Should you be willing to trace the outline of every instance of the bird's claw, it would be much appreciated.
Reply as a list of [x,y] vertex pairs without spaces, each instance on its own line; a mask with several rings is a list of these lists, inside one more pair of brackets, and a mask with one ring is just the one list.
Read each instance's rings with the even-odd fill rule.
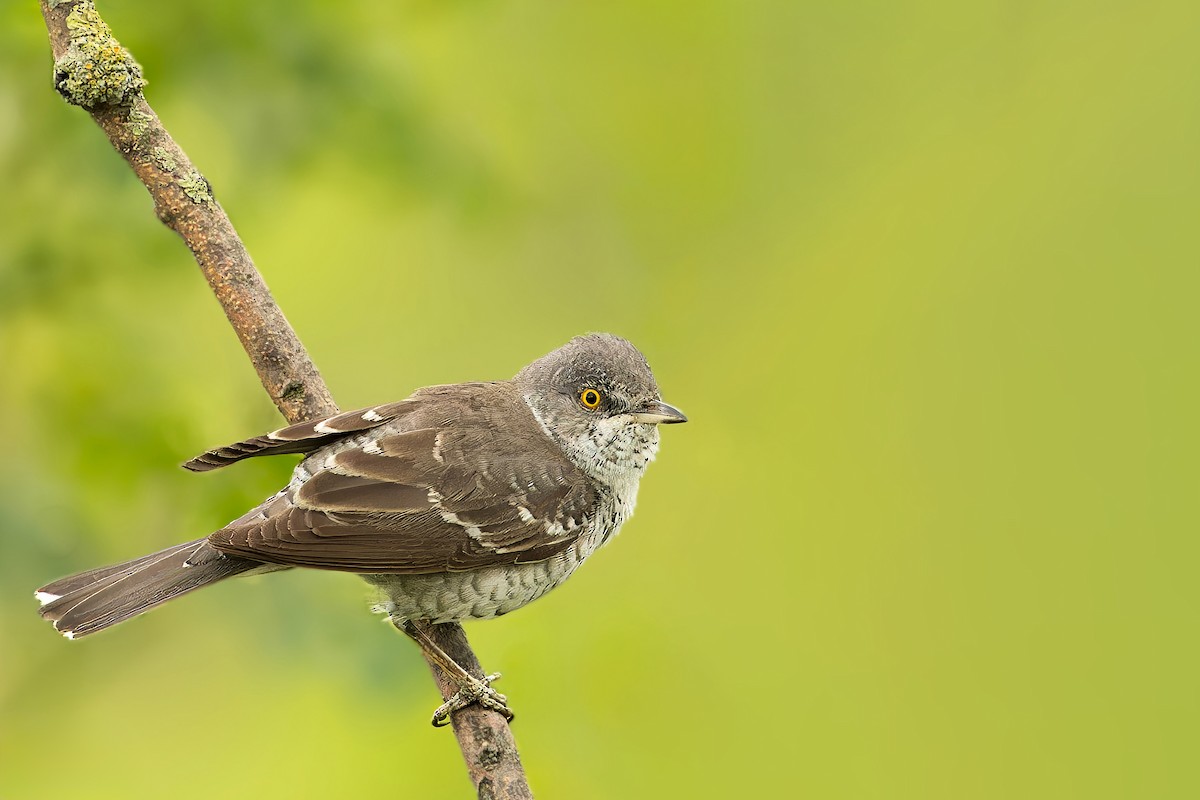
[[509,721],[513,720],[515,715],[508,707],[506,696],[493,690],[489,684],[501,677],[500,673],[493,673],[485,677],[482,681],[473,677],[461,682],[459,691],[435,710],[432,719],[433,727],[441,727],[449,724],[451,714],[476,702],[483,707],[501,714]]

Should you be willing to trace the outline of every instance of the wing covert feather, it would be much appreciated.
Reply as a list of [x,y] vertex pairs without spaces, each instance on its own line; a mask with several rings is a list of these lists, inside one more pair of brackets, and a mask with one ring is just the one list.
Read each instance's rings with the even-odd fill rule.
[[[438,388],[435,397],[414,396],[408,413],[377,426],[378,436],[366,436],[349,446],[314,452],[301,466],[313,476],[210,536],[211,543],[223,552],[274,563],[354,572],[406,574],[464,570],[542,560],[566,550],[595,514],[596,494],[590,482],[539,429],[521,398],[504,395],[502,384],[472,384]],[[510,425],[524,413],[532,435],[512,435]]]

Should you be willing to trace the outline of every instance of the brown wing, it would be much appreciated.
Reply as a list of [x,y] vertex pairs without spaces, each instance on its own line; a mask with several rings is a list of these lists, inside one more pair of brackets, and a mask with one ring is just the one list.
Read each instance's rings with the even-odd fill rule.
[[285,427],[260,436],[208,451],[182,464],[185,469],[197,472],[213,470],[246,458],[265,455],[308,453],[347,435],[371,429],[402,417],[414,408],[411,399],[394,403],[346,412]]
[[587,479],[542,432],[524,404],[507,385],[479,384],[425,390],[413,396],[414,410],[404,418],[379,427],[377,436],[340,449],[337,443],[303,462],[299,471],[312,474],[246,516],[211,535],[210,542],[223,552],[273,563],[366,573],[430,573],[545,560],[565,550],[594,515],[596,497]]

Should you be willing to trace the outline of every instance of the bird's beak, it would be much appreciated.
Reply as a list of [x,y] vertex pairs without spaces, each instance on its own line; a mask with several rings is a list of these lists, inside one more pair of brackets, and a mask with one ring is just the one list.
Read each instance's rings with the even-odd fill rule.
[[634,420],[641,423],[654,424],[670,424],[687,422],[687,417],[680,411],[672,406],[661,401],[650,401],[632,414]]

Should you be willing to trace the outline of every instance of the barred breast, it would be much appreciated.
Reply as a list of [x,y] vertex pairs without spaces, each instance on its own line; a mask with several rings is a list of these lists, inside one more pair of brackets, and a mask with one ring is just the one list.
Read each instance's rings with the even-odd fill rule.
[[573,546],[552,559],[530,564],[487,568],[468,571],[410,575],[379,574],[362,576],[369,582],[381,589],[387,598],[380,608],[396,620],[427,620],[437,623],[474,619],[490,619],[510,612],[536,599],[562,583],[586,558]]
[[425,574],[362,574],[363,578],[382,591],[386,599],[377,608],[397,620],[424,620],[441,623],[471,619],[489,619],[509,613],[544,595],[562,583],[597,549],[616,533],[627,516],[625,503],[615,502],[603,502],[595,523],[568,548],[552,558],[534,563],[500,566],[466,571]]

